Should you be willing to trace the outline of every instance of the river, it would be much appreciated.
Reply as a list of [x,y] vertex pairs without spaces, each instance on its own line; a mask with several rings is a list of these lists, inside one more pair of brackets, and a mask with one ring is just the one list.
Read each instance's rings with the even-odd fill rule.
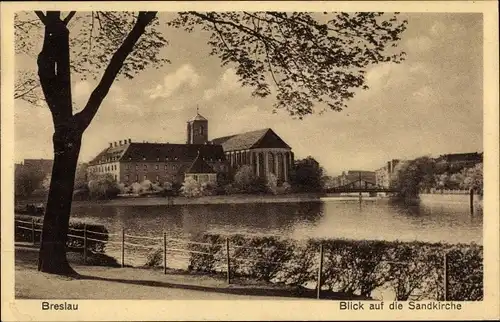
[[[385,199],[365,201],[360,203],[355,200],[343,200],[332,198],[327,198],[317,202],[259,203],[242,204],[178,205],[107,206],[88,204],[78,204],[73,207],[72,217],[91,222],[104,224],[110,233],[118,233],[109,240],[119,241],[122,227],[128,235],[161,237],[165,231],[168,236],[175,238],[186,238],[197,233],[211,233],[261,235],[277,235],[294,239],[317,238],[346,238],[350,239],[418,241],[457,243],[473,243],[482,244],[483,220],[482,212],[478,211],[471,216],[467,202],[433,202],[407,206],[394,204]],[[131,250],[134,254],[132,264],[139,265],[145,261],[146,251]],[[110,255],[119,258],[119,247],[110,244],[107,251]],[[127,238],[132,243],[142,243],[152,241]]]

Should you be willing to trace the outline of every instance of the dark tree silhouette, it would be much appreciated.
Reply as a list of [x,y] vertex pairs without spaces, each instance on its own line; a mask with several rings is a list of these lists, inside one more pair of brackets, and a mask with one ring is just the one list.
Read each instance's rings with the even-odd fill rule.
[[[17,75],[15,97],[32,102],[40,102],[36,93],[43,93],[43,99],[50,109],[54,125],[53,143],[54,147],[54,163],[43,228],[38,270],[59,274],[75,273],[67,262],[65,250],[75,174],[82,136],[94,117],[115,79],[121,76],[133,78],[135,74],[151,66],[157,67],[169,61],[159,55],[161,48],[169,43],[158,31],[159,20],[156,12],[70,12],[63,15],[59,11],[37,12],[35,16],[25,13],[15,18],[16,48],[17,53],[32,54],[37,50],[30,42],[43,34],[43,46],[38,55],[38,79],[30,78],[30,73]],[[211,54],[220,58],[222,65],[234,64],[241,84],[253,88],[253,95],[259,97],[276,96],[275,109],[284,109],[297,118],[328,109],[339,111],[346,107],[347,100],[353,97],[358,88],[366,89],[365,74],[367,66],[383,62],[401,62],[405,54],[396,49],[401,33],[406,29],[406,21],[398,21],[397,16],[371,12],[354,13],[252,12],[180,12],[167,22],[168,26],[191,32],[201,30],[211,33],[207,43],[212,49]],[[71,76],[83,79],[103,74],[83,109],[74,108],[71,91]]]

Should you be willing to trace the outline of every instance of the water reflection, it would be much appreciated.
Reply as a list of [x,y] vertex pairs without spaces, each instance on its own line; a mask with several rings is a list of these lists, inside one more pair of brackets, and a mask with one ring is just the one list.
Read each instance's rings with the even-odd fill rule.
[[90,205],[74,207],[72,216],[104,224],[110,232],[119,232],[124,228],[129,234],[159,237],[165,232],[171,237],[184,237],[201,233],[258,234],[277,235],[299,239],[315,237],[365,239],[441,241],[456,243],[461,242],[468,243],[473,242],[482,243],[482,214],[478,212],[471,216],[467,204],[439,204],[439,203],[407,205],[391,203],[385,200],[360,202],[356,200],[351,201],[330,200],[317,202],[261,204],[186,205],[182,206],[94,206]]

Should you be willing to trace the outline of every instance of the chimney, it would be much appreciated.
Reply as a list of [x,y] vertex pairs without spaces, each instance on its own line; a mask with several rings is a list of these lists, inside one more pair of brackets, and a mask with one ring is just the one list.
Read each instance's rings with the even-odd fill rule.
[[113,143],[111,141],[109,144],[110,149],[112,146],[113,148]]
[[119,146],[122,146],[122,140],[119,140]]
[[131,142],[131,139],[129,137],[128,141],[130,145]]
[[117,147],[117,142],[115,140],[114,145],[114,147]]

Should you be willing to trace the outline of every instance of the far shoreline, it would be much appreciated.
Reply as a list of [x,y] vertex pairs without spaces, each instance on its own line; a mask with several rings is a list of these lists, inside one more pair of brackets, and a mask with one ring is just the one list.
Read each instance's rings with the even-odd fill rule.
[[[327,200],[350,201],[358,201],[360,197],[348,196],[332,195],[321,193],[294,193],[296,194],[278,195],[254,195],[248,194],[228,195],[206,196],[193,198],[189,198],[181,196],[169,197],[160,197],[156,196],[146,197],[123,197],[110,200],[88,201],[73,201],[73,207],[93,205],[100,206],[146,206],[163,205],[167,206],[188,205],[225,204],[243,204],[274,203],[289,203],[312,202],[323,202]],[[372,201],[386,199],[378,197],[363,197],[362,201]]]

